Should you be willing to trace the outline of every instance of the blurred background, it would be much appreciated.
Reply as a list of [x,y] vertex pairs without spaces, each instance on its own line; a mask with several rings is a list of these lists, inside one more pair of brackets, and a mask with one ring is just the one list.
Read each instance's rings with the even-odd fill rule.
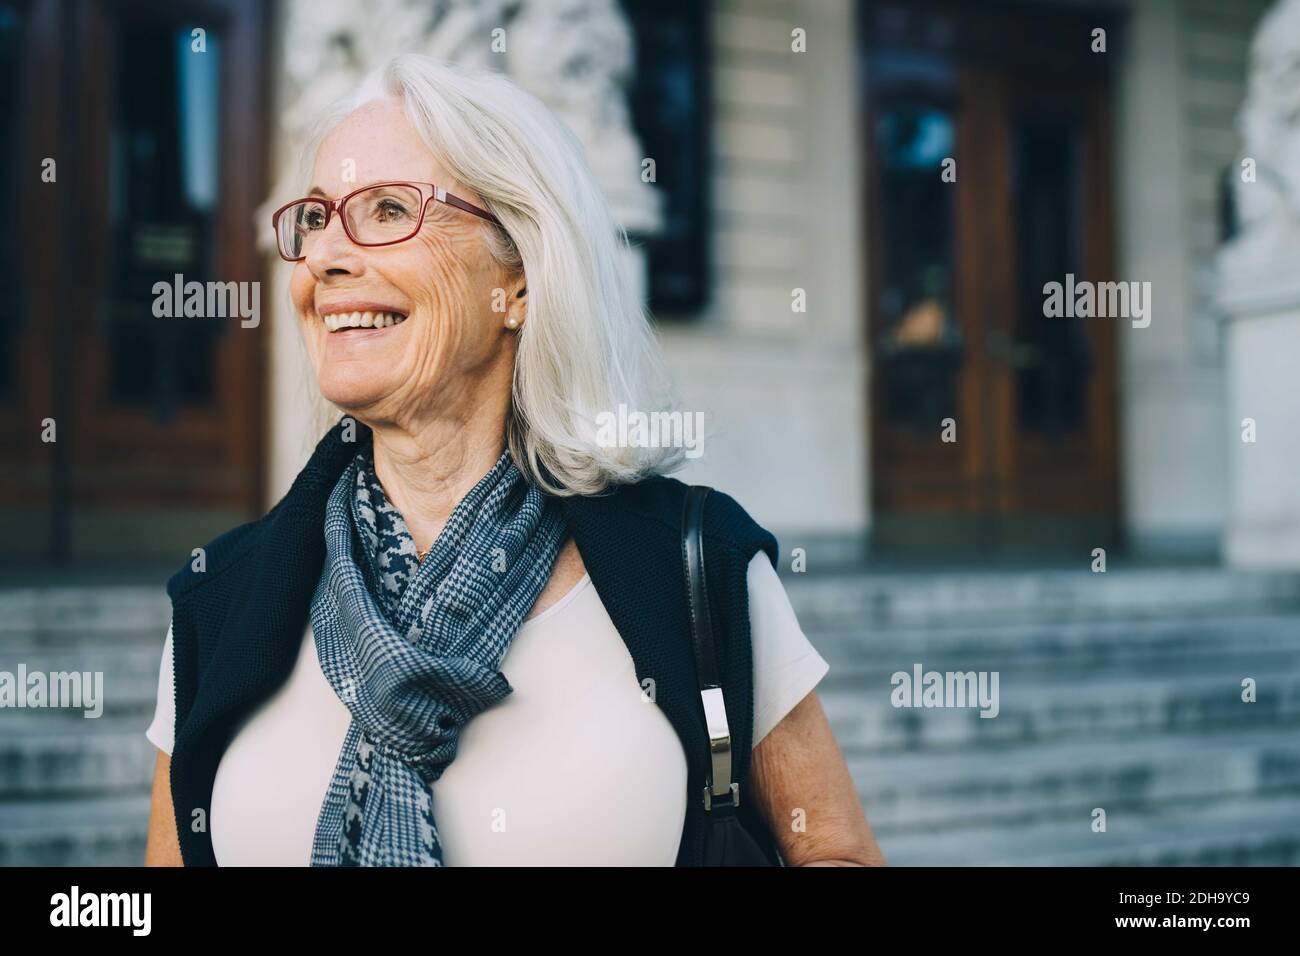
[[[780,539],[784,582],[806,633],[832,666],[819,691],[887,858],[893,864],[1300,864],[1300,341],[1300,0],[949,3],[936,0],[276,0],[0,0],[0,390],[0,671],[103,671],[106,713],[0,709],[0,865],[139,863],[155,749],[142,735],[153,713],[169,606],[162,584],[198,545],[278,501],[322,432],[269,226],[270,210],[297,194],[296,151],[313,112],[393,54],[411,50],[505,72],[550,104],[585,142],[593,169],[635,244],[626,264],[648,300],[687,409],[707,414],[705,453],[679,476],[724,488]],[[999,672],[1000,714],[891,707],[891,673],[926,669]],[[188,280],[261,281],[261,320],[154,318],[152,285],[179,272]],[[1151,283],[1150,326],[1122,318],[1044,318],[1043,283],[1085,279]]]

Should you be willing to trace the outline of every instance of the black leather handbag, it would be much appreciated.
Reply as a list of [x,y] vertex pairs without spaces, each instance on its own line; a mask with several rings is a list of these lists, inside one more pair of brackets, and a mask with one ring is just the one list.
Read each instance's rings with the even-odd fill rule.
[[[743,780],[732,780],[731,737],[718,668],[712,618],[706,583],[702,529],[704,504],[711,489],[706,486],[689,486],[684,503],[682,521],[682,552],[692,639],[705,721],[710,744],[710,771],[702,796],[708,822],[705,833],[704,866],[784,866],[778,846],[760,812],[750,803],[742,803]],[[741,718],[752,720],[751,713]]]

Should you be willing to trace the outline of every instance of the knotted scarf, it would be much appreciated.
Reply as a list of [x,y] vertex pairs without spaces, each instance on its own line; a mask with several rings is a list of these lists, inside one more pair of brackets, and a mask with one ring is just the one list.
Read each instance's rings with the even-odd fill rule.
[[455,757],[460,731],[470,719],[513,691],[499,667],[520,624],[547,581],[567,529],[558,503],[527,483],[506,449],[493,467],[456,506],[424,561],[420,561],[403,518],[387,499],[375,473],[370,449],[363,449],[343,473],[328,499],[325,518],[326,559],[311,607],[311,619],[321,670],[353,716],[316,826],[312,866],[441,866],[442,849],[433,813],[431,787]]

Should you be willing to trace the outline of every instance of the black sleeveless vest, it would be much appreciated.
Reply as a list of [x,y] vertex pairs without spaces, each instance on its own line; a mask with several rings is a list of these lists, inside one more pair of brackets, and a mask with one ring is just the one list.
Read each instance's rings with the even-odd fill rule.
[[[355,441],[345,441],[342,422],[326,434],[284,498],[262,518],[232,529],[207,544],[201,572],[189,563],[170,578],[176,709],[175,739],[170,768],[172,797],[182,857],[187,866],[216,865],[208,827],[212,789],[217,767],[239,721],[287,680],[298,652],[324,556],[323,521],[327,497],[350,460],[371,436],[369,430],[355,422]],[[702,796],[708,769],[709,745],[691,645],[679,525],[686,485],[675,479],[658,476],[596,496],[561,497],[571,533],[597,593],[633,659],[638,681],[654,680],[655,701],[672,724],[684,749],[688,767],[687,809],[676,865],[702,865],[706,817]],[[752,672],[746,575],[749,562],[761,548],[776,565],[778,543],[732,499],[716,490],[709,498],[704,523],[706,570],[732,747],[733,777],[741,786],[740,816],[749,826],[764,827],[753,800],[745,801],[752,742]],[[610,792],[591,792],[592,800],[622,800],[615,781]]]

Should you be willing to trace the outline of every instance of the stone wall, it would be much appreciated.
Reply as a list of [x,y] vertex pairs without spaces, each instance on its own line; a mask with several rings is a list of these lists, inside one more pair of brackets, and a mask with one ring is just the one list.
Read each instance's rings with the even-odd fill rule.
[[[683,470],[682,479],[714,484],[736,497],[757,519],[777,532],[784,550],[819,539],[851,552],[861,546],[869,525],[867,389],[863,338],[865,279],[862,202],[861,106],[854,32],[854,4],[847,0],[783,3],[766,0],[718,0],[713,15],[714,301],[701,320],[686,326],[665,325],[664,337],[688,409],[705,411],[711,433],[703,457]],[[792,29],[805,30],[807,52],[792,52]],[[804,289],[808,311],[792,311],[792,291]]]
[[1120,278],[1153,282],[1154,315],[1150,328],[1122,330],[1120,345],[1121,476],[1126,528],[1136,550],[1164,555],[1217,554],[1227,506],[1229,481],[1224,452],[1229,436],[1219,315],[1214,300],[1214,258],[1218,245],[1219,176],[1234,163],[1240,144],[1234,116],[1244,94],[1249,38],[1266,3],[1261,0],[1225,4],[1202,0],[1146,0],[1130,4],[1117,97],[1116,201]]

